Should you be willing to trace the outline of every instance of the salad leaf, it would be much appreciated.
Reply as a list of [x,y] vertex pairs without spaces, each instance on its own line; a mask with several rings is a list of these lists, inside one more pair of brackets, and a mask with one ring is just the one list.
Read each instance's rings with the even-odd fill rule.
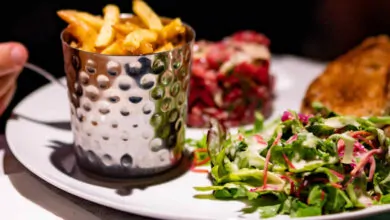
[[320,185],[317,185],[313,187],[310,192],[307,200],[307,204],[313,206],[321,207],[325,204],[327,195],[325,193],[321,188]]
[[383,204],[390,204],[390,194],[388,194],[386,195],[381,197],[380,202]]
[[367,120],[379,126],[388,125],[390,124],[390,116],[383,116],[381,117],[377,116],[374,116],[367,118]]
[[[244,182],[249,183],[253,186],[261,186],[262,182],[264,179],[265,172],[263,170],[253,169],[244,168],[237,171],[224,176],[218,181],[219,183],[238,182]],[[271,172],[267,172],[267,183],[269,183],[275,185],[280,186],[284,185],[284,180],[283,180],[277,175]]]
[[278,214],[278,212],[281,206],[281,204],[276,204],[274,205],[264,206],[259,206],[259,211],[261,219],[262,218],[266,218],[273,217]]
[[225,128],[215,120],[211,120],[211,128],[207,134],[207,148],[210,155],[212,164],[216,164],[216,159],[220,152],[223,150],[224,146],[223,142],[226,140],[226,128]]
[[246,134],[244,135],[256,134],[260,132],[264,129],[264,116],[259,112],[255,112],[255,118],[254,122],[253,127],[252,129],[240,129],[241,133]]
[[337,213],[353,208],[353,204],[348,196],[340,189],[330,186],[326,186],[324,189],[327,194],[327,199],[324,205],[324,213],[327,214]]
[[322,116],[323,118],[327,118],[331,117],[338,116],[338,114],[329,109],[322,104],[323,103],[317,102],[313,102],[312,105],[313,109],[315,110],[316,114]]

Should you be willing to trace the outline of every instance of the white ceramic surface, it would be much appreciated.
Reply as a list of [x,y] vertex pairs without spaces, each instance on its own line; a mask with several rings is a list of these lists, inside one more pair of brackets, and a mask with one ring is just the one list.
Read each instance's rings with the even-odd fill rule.
[[[240,210],[246,206],[241,202],[214,201],[193,198],[197,193],[192,187],[210,185],[206,175],[189,171],[180,176],[167,182],[145,188],[127,188],[127,193],[99,184],[93,183],[81,175],[72,174],[74,167],[74,159],[71,155],[61,154],[61,150],[65,152],[73,141],[72,132],[63,127],[70,118],[69,107],[65,90],[56,84],[49,84],[36,91],[24,99],[14,110],[15,114],[20,116],[16,119],[10,119],[7,124],[6,133],[10,148],[20,162],[36,175],[55,186],[77,196],[112,208],[141,215],[158,218],[171,219],[258,219],[258,214],[242,216]],[[321,66],[317,66],[307,62],[287,57],[288,58],[273,60],[272,67],[278,78],[277,85],[278,96],[275,102],[275,109],[274,118],[285,109],[298,109],[303,95],[307,86],[321,70]],[[355,212],[316,217],[311,219],[343,219],[359,217],[385,211],[390,211],[390,206],[378,206]],[[200,138],[203,131],[191,129],[187,131],[187,137]],[[278,216],[278,219],[288,219],[288,216]],[[37,123],[37,121],[42,121],[48,124]]]

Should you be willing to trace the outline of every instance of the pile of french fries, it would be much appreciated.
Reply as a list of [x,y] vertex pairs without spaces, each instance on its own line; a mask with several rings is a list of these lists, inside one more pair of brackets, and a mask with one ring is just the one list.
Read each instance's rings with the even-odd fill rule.
[[103,10],[103,17],[98,15],[93,15],[89,13],[75,10],[61,10],[57,12],[59,17],[68,23],[67,31],[76,39],[70,43],[71,47],[80,49],[85,51],[110,55],[142,55],[170,50],[185,43],[185,36],[186,28],[182,23],[180,18],[173,19],[166,23],[142,0],[133,0],[133,12],[134,16],[124,19],[119,18],[121,13],[118,6],[111,4],[106,5]]

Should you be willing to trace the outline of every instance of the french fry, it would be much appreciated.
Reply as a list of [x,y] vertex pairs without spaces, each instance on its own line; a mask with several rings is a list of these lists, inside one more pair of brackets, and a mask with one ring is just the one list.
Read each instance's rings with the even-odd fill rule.
[[94,46],[94,42],[97,36],[97,32],[90,26],[84,22],[78,19],[76,15],[72,12],[68,10],[62,10],[57,12],[58,16],[69,24],[68,28],[67,29],[78,41],[80,45],[81,43],[81,48],[90,52],[94,52],[95,51]]
[[94,28],[95,30],[99,31],[103,25],[104,23],[103,18],[102,20],[101,16],[96,16],[86,12],[81,12],[77,11],[76,14],[78,18]]
[[101,48],[105,47],[109,45],[114,41],[115,37],[115,31],[113,27],[112,26],[117,23],[119,22],[120,11],[118,7],[115,5],[108,4],[103,10],[104,16],[104,23],[96,39],[95,45],[97,48]]
[[125,38],[123,44],[126,48],[128,50],[131,52],[135,52],[140,46],[141,42],[153,43],[157,40],[158,36],[156,32],[146,29],[138,29],[134,31],[129,33]]
[[150,43],[143,41],[140,44],[140,45],[137,51],[136,50],[137,54],[146,54],[153,53],[153,45]]
[[157,31],[160,31],[163,27],[162,23],[160,19],[156,13],[143,1],[141,0],[133,0],[133,11],[142,21],[149,29]]
[[70,43],[70,47],[74,48],[78,48],[78,44],[76,42],[73,41]]
[[138,16],[132,16],[124,19],[122,19],[123,23],[131,23],[136,25],[140,27],[141,28],[143,28],[148,29],[148,28]]
[[114,42],[103,50],[102,50],[101,54],[114,55],[126,55],[127,53],[127,52],[124,48],[122,44],[122,41],[119,40]]
[[162,39],[167,41],[172,39],[176,37],[179,34],[183,33],[185,30],[180,18],[173,19],[170,23],[163,27],[163,28],[160,33]]
[[67,31],[72,34],[71,35],[75,37],[81,45],[81,49],[90,52],[94,52],[96,51],[94,47],[94,40],[92,39],[96,39],[96,32],[94,33],[86,31],[82,26],[75,24],[71,24],[67,27]]
[[122,34],[125,35],[126,35],[133,31],[137,29],[141,29],[140,28],[139,26],[129,22],[125,22],[127,23],[118,23],[113,25],[113,27],[117,32]]
[[77,12],[74,10],[59,10],[58,12],[57,10],[57,15],[63,20],[69,24],[75,23],[79,23],[78,17],[77,17],[75,12]]
[[117,32],[116,34],[116,38],[115,36],[116,40],[122,40],[123,41],[126,35],[124,35],[120,33]]
[[[72,17],[73,17],[80,20],[84,22],[93,28],[97,31],[99,31],[103,25],[104,23],[103,18],[102,20],[101,16],[96,16],[86,12],[82,12],[75,10],[61,10],[60,12],[63,14],[72,15]],[[70,22],[68,21],[67,21],[68,23]]]
[[174,48],[173,44],[171,42],[169,42],[160,47],[155,50],[155,52],[161,52],[171,50]]
[[96,33],[91,26],[87,25],[89,24],[87,23],[82,20],[80,20],[77,14],[77,11],[73,10],[61,10],[57,12],[57,15],[63,20],[69,24],[73,24],[78,25],[80,26],[87,31],[91,31]]

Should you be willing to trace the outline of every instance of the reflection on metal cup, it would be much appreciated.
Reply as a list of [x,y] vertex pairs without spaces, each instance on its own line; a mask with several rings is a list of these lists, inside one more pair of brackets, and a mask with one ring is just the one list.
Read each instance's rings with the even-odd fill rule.
[[71,122],[77,161],[80,166],[89,171],[102,176],[123,178],[156,174],[169,169],[180,161],[184,147],[188,89],[193,44],[196,33],[187,25],[187,43],[170,51],[138,56],[113,56],[86,52],[70,47],[71,36],[64,30],[61,35],[64,56],[64,60],[71,111]]

